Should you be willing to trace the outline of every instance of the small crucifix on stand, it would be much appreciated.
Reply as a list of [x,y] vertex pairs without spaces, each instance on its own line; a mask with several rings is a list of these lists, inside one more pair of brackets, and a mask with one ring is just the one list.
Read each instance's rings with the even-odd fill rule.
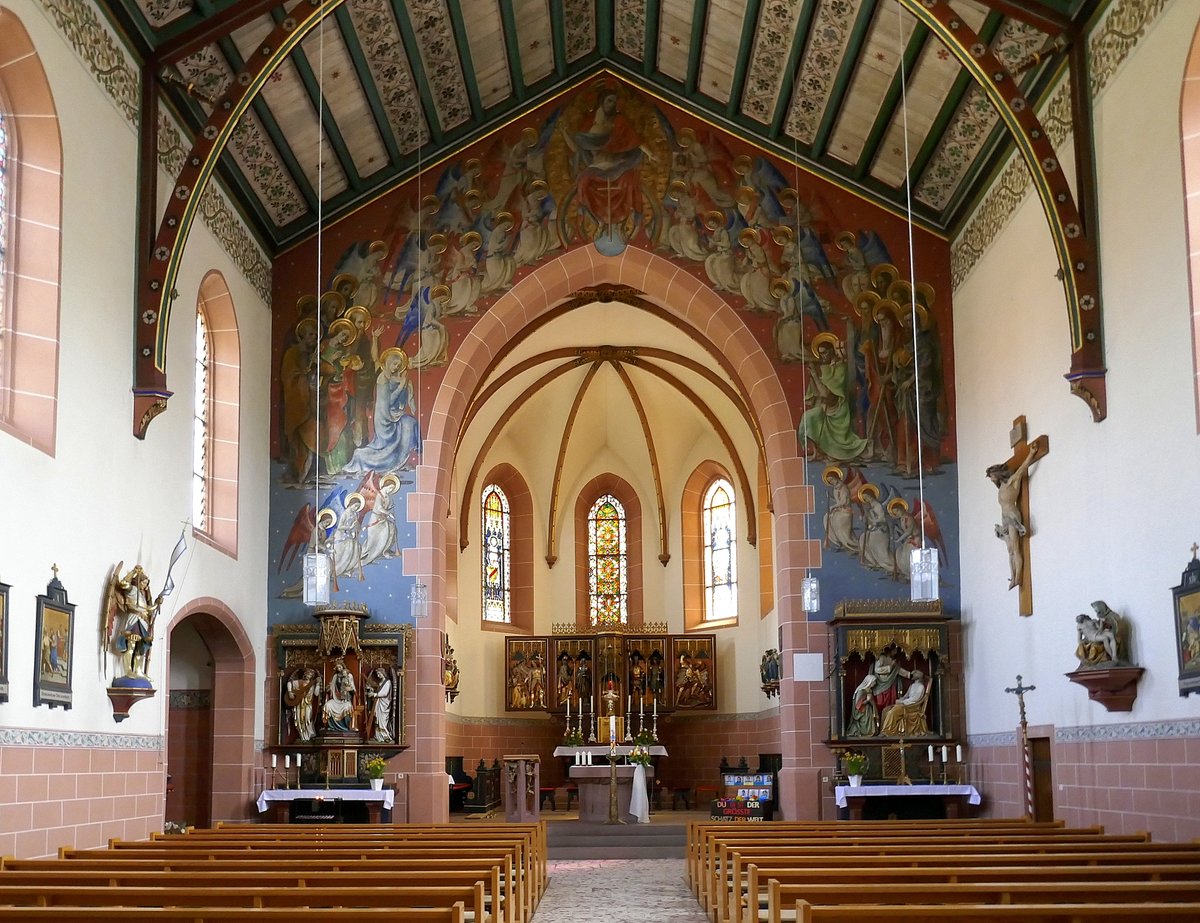
[[1008,555],[1010,575],[1009,589],[1019,587],[1019,611],[1022,616],[1032,615],[1032,588],[1029,558],[1030,542],[1029,524],[1030,514],[1029,491],[1023,487],[1030,475],[1029,466],[1049,453],[1049,441],[1046,435],[1039,436],[1031,442],[1027,441],[1025,416],[1020,416],[1014,420],[1010,435],[1010,444],[1014,453],[1009,460],[990,466],[985,474],[997,486],[1001,517],[1000,522],[995,525],[995,535],[1004,541]]
[[1028,741],[1026,712],[1024,694],[1035,690],[1036,686],[1031,685],[1027,686],[1023,685],[1022,676],[1018,674],[1016,687],[1006,687],[1005,692],[1017,695],[1019,704],[1019,715],[1020,719],[1019,732],[1019,742],[1021,751],[1022,769],[1023,804],[1025,816],[1032,819],[1034,815],[1034,799],[1032,761]]

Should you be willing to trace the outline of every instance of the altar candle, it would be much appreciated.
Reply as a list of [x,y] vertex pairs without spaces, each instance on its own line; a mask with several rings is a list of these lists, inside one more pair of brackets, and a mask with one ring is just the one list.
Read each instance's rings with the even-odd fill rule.
[[927,750],[927,755],[928,761],[932,763],[934,759],[934,748],[932,744],[929,744]]
[[272,769],[276,768],[277,764],[277,754],[272,754]]
[[566,700],[566,718],[569,725],[570,719],[570,701],[569,696]]
[[955,754],[956,762],[962,762],[962,748],[961,744],[957,744],[955,750]]
[[627,696],[627,705],[626,714],[631,714],[631,694]]
[[644,696],[639,696],[639,717],[644,716]]
[[591,697],[590,705],[590,709],[593,715],[595,714],[595,706],[594,693]]
[[655,696],[652,703],[653,711],[653,717],[657,717],[657,700]]
[[617,736],[617,720],[615,715],[610,715],[609,718],[610,741],[615,741]]
[[948,756],[948,749],[946,745],[941,746],[941,757],[944,764],[947,760]]
[[[285,769],[289,769],[291,761],[290,758],[290,754],[285,754]],[[297,759],[297,765],[299,765],[299,756]]]

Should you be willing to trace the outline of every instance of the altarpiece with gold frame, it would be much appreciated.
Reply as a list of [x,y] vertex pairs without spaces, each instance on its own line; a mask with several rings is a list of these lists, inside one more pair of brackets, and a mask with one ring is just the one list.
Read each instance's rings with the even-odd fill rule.
[[939,601],[913,602],[905,600],[844,600],[837,605],[831,623],[831,714],[828,744],[835,752],[860,751],[867,759],[866,777],[890,781],[906,781],[909,773],[924,774],[927,768],[926,753],[940,754],[953,740],[949,695],[951,663],[949,625]]
[[278,625],[273,629],[279,678],[277,752],[298,768],[299,783],[344,784],[366,779],[365,762],[374,756],[389,757],[407,747],[407,663],[412,650],[413,628],[410,624],[373,624],[365,605],[354,604],[316,609],[312,623]]

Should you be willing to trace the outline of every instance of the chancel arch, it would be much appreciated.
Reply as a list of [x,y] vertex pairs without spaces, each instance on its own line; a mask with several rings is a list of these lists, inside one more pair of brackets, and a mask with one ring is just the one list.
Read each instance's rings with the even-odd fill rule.
[[[730,387],[743,397],[754,430],[729,426],[749,473],[763,472],[773,510],[770,533],[779,565],[775,570],[776,615],[787,647],[808,651],[808,638],[798,600],[804,569],[819,562],[819,543],[809,541],[805,516],[813,496],[804,487],[795,430],[784,389],[766,353],[731,306],[698,279],[656,255],[630,245],[620,257],[604,257],[591,247],[575,249],[548,261],[520,279],[479,318],[448,364],[433,406],[417,485],[431,495],[428,516],[415,517],[419,548],[409,557],[429,564],[432,607],[429,623],[418,626],[418,653],[440,651],[441,601],[446,571],[436,550],[445,548],[446,523],[433,512],[450,510],[451,481],[473,465],[486,433],[464,430],[474,405],[498,373],[527,359],[535,350],[584,345],[555,339],[553,319],[584,292],[620,307],[613,292],[623,289],[653,309],[645,313],[703,350],[697,359],[726,376]],[[796,704],[790,683],[783,684],[780,725],[791,729],[777,742],[784,755],[780,798],[791,812],[799,802],[816,805],[816,786],[803,792],[800,766],[814,765],[808,711],[825,693],[819,688],[806,689],[802,707]],[[603,488],[613,487],[612,471],[592,473],[568,491],[576,554],[570,582],[576,620],[585,612],[586,568],[580,565],[586,509]],[[417,738],[437,737],[446,720],[440,708],[425,710],[417,703]],[[564,589],[561,564],[547,573],[538,563],[539,578],[560,592]],[[731,421],[733,404],[713,386],[699,385],[709,400],[725,404],[724,418]],[[638,504],[645,536],[647,491],[629,491]],[[522,447],[500,438],[487,451],[521,453]],[[531,371],[512,380],[510,399],[537,374]],[[653,606],[681,603],[665,599],[656,574]],[[536,498],[545,483],[522,464]],[[544,326],[546,339],[521,342],[526,332]],[[678,499],[686,473],[665,492]],[[758,511],[751,489],[744,503],[751,516]],[[506,460],[499,454],[489,454],[481,469]],[[670,566],[681,572],[682,558],[671,563],[653,565],[654,572]],[[461,565],[458,570],[460,618],[464,602]],[[630,595],[637,594],[636,564],[631,567]],[[678,524],[678,500],[667,504]],[[428,765],[442,757],[435,744]],[[635,600],[630,606],[635,619],[640,608]],[[637,541],[638,529],[632,529],[631,544]],[[647,554],[630,555],[641,563]]]

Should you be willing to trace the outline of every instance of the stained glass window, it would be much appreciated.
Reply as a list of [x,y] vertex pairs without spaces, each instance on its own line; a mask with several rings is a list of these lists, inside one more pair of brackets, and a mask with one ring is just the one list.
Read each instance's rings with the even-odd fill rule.
[[512,619],[510,577],[511,572],[510,513],[508,498],[500,487],[493,484],[484,488],[482,495],[482,615],[484,622],[511,623]]
[[193,441],[192,510],[193,527],[202,532],[208,533],[208,486],[209,478],[208,455],[210,436],[209,398],[212,378],[211,369],[211,346],[205,314],[202,309],[197,309],[196,322]]
[[628,619],[627,536],[627,522],[624,508],[616,498],[605,494],[597,500],[590,510],[588,520],[588,542],[589,616],[591,625],[601,627],[625,624]]
[[706,545],[703,550],[705,589],[705,620],[719,620],[737,618],[736,508],[732,486],[726,479],[716,479],[709,487],[704,495],[703,514],[703,537]]

